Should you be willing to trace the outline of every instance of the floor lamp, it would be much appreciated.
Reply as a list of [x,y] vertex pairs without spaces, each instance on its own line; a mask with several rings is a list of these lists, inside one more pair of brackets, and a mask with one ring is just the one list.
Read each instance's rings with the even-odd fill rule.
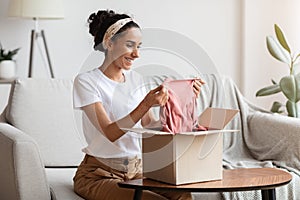
[[32,77],[33,62],[34,56],[34,49],[37,41],[40,37],[43,42],[43,46],[46,54],[48,67],[49,67],[51,78],[54,78],[54,75],[47,44],[44,30],[39,30],[38,24],[39,20],[48,19],[60,19],[64,18],[64,14],[63,9],[62,0],[10,0],[10,4],[8,14],[10,17],[14,17],[25,18],[33,19],[35,23],[35,28],[31,32],[30,52],[29,57],[29,64],[28,77]]

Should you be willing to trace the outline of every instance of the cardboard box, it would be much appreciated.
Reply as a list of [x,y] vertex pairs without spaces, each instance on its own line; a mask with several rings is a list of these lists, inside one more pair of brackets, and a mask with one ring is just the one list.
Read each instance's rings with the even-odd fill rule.
[[179,133],[174,135],[166,132],[148,129],[126,129],[126,130],[139,133],[143,133],[142,145],[143,157],[143,173],[145,177],[175,185],[223,179],[222,178],[222,163],[223,141],[223,133],[237,132],[239,130],[222,130],[233,118],[239,111],[231,109],[212,108],[208,108],[199,116],[199,124],[210,129],[207,131],[189,132]]

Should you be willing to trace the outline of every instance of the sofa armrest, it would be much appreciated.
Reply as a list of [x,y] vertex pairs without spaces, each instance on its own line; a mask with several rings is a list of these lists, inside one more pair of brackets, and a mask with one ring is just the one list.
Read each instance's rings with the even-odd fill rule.
[[291,167],[300,170],[300,119],[284,116],[277,114],[270,114],[259,112],[254,112],[247,117],[249,132],[245,137],[245,141],[249,149],[254,157],[259,160],[271,160],[277,165],[285,167]]
[[1,179],[0,184],[0,199],[32,200],[39,199],[50,199],[50,190],[46,178],[44,166],[37,145],[33,139],[21,131],[6,123],[0,123],[0,175]]

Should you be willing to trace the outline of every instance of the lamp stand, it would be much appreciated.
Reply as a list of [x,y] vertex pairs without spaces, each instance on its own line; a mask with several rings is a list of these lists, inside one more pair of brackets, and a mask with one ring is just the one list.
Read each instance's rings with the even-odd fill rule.
[[39,33],[38,28],[38,20],[35,18],[34,17],[35,23],[35,29],[31,31],[31,38],[30,49],[30,53],[29,66],[28,77],[32,77],[32,73],[33,59],[34,49],[35,43],[40,36],[41,36],[42,40],[43,40],[44,48],[46,53],[48,65],[50,72],[51,78],[54,78],[54,75],[50,59],[50,57],[47,45],[44,31],[42,29]]

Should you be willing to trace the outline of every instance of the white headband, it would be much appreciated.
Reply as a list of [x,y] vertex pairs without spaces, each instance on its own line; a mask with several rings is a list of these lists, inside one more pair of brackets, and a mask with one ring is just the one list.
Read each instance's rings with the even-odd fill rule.
[[113,24],[107,29],[105,33],[102,41],[102,45],[104,49],[107,49],[107,41],[109,41],[123,26],[129,22],[133,21],[133,19],[131,18],[126,18],[119,20]]

